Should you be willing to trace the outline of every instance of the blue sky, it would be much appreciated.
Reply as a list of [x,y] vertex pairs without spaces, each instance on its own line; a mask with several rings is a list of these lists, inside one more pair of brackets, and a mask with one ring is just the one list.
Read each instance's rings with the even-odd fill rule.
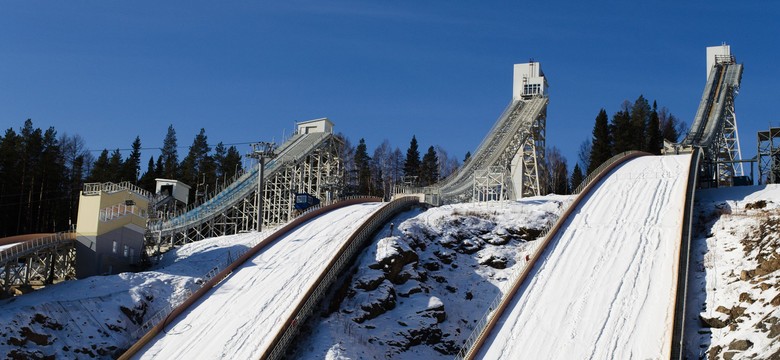
[[[370,151],[385,139],[404,151],[415,134],[423,149],[438,144],[460,159],[477,146],[512,97],[512,64],[539,60],[550,84],[547,130],[547,147],[558,146],[573,168],[579,145],[591,135],[593,120],[602,106],[612,115],[624,100],[633,101],[641,94],[691,124],[705,84],[705,48],[727,42],[745,70],[736,106],[743,157],[756,155],[756,131],[779,125],[777,84],[780,79],[780,3],[773,1],[717,1],[620,1],[550,1],[528,2],[403,1],[385,2],[343,1],[185,1],[58,1],[0,2],[0,129],[19,128],[30,117],[36,126],[84,136],[90,149],[127,148],[138,135],[144,147],[160,147],[169,123],[174,125],[180,146],[188,146],[200,128],[205,128],[210,144],[280,140],[297,122],[326,116],[355,143],[365,137]],[[143,154],[143,170],[149,156],[158,154],[150,149]],[[249,145],[238,146],[243,154]]]

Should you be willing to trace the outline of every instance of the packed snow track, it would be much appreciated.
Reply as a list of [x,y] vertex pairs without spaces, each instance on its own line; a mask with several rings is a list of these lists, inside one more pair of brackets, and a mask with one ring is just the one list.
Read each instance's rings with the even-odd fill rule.
[[599,182],[570,215],[562,229],[542,252],[525,280],[477,354],[477,358],[502,359],[603,358],[628,359],[669,358],[671,345],[683,211],[691,159],[689,155],[639,157],[620,165]]
[[138,353],[134,358],[149,359],[210,359],[225,358],[248,359],[260,358],[302,297],[324,270],[328,262],[361,224],[376,211],[381,208],[382,203],[366,203],[341,208],[324,214],[297,228],[242,266],[184,313]]

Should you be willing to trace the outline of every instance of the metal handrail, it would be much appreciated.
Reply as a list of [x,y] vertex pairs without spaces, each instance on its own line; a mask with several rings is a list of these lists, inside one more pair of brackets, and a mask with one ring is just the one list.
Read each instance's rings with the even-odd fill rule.
[[99,215],[99,220],[102,222],[106,222],[116,220],[125,216],[131,214],[144,218],[148,217],[147,210],[138,207],[134,205],[128,205],[124,203],[119,203],[100,210]]
[[55,246],[73,241],[75,236],[75,231],[69,230],[70,231],[61,232],[51,235],[26,241],[21,242],[16,245],[0,251],[0,264],[4,264],[10,260],[20,257],[44,248]]
[[698,147],[693,150],[688,177],[685,202],[684,203],[680,248],[680,254],[678,259],[677,282],[675,293],[675,301],[672,331],[670,335],[671,349],[670,359],[674,359],[681,360],[685,358],[684,338],[685,320],[687,304],[688,280],[690,260],[690,253],[692,237],[695,192],[698,182],[698,170],[703,158],[703,149]]
[[82,192],[85,195],[97,195],[101,192],[110,193],[114,193],[122,191],[130,191],[148,199],[153,198],[152,193],[137,186],[128,181],[117,183],[108,182],[100,183],[85,183]]
[[497,318],[501,315],[501,311],[512,298],[519,285],[524,279],[528,272],[552,238],[562,226],[570,213],[586,195],[583,191],[591,188],[599,180],[618,164],[638,156],[648,155],[647,153],[636,151],[627,151],[614,156],[603,163],[587,176],[583,182],[576,190],[577,197],[564,205],[562,215],[554,222],[548,224],[537,239],[535,245],[532,244],[531,259],[510,274],[500,293],[491,302],[488,310],[475,325],[474,329],[456,356],[455,359],[471,359],[479,349],[478,341],[484,341],[490,323],[494,324]]

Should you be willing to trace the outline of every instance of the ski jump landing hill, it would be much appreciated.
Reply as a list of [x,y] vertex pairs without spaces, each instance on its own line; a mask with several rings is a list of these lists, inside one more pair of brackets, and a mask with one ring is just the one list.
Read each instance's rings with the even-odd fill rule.
[[[736,175],[733,159],[739,155],[734,116],[733,99],[741,82],[742,65],[736,64],[725,45],[721,50],[708,48],[708,78],[703,97],[690,133],[682,143],[673,146],[676,155],[655,156],[639,153],[622,154],[610,160],[588,178],[578,195],[544,239],[504,296],[499,298],[459,354],[459,358],[535,358],[548,359],[565,355],[572,358],[684,358],[682,332],[684,328],[691,228],[691,213],[696,187],[730,183],[723,174]],[[735,150],[728,154],[723,151],[727,146]]]
[[395,215],[417,202],[417,198],[409,197],[386,203],[379,202],[379,198],[359,198],[344,201],[309,212],[280,228],[213,278],[198,291],[152,328],[120,358],[166,359],[173,358],[222,358],[226,357],[276,359],[281,357],[307,319],[341,272],[346,269],[371,236]]

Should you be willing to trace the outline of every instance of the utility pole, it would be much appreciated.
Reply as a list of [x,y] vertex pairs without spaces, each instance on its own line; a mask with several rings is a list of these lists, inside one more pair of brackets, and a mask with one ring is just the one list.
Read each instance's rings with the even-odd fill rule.
[[256,195],[256,229],[259,233],[262,228],[262,218],[263,196],[262,192],[263,188],[264,172],[265,158],[273,158],[276,145],[271,142],[259,142],[250,144],[252,152],[247,156],[258,159],[258,175]]

